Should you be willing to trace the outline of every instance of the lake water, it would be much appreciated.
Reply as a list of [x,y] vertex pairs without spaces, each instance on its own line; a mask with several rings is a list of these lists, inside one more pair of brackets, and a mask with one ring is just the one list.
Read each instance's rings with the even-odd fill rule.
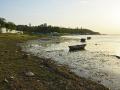
[[59,38],[57,37],[50,38],[46,39],[42,39],[29,41],[23,45],[22,46],[24,51],[35,55],[40,57],[49,58],[56,61],[59,64],[64,64],[69,66],[72,72],[74,72],[78,75],[92,80],[102,84],[109,88],[113,90],[120,90],[120,59],[116,58],[115,55],[120,56],[120,36],[118,35],[93,35],[91,40],[87,40],[87,46],[86,46],[84,51],[69,52],[69,50],[68,46],[72,45],[76,45],[81,44],[80,42],[80,38],[85,38],[88,36],[82,35],[75,35],[73,36],[63,36]]

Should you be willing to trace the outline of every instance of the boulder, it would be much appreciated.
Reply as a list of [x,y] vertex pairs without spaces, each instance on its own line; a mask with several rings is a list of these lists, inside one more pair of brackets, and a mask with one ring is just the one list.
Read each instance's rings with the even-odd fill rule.
[[5,77],[4,82],[9,83],[9,82]]
[[26,72],[25,75],[29,77],[35,76],[35,74],[33,72],[29,71],[30,72]]

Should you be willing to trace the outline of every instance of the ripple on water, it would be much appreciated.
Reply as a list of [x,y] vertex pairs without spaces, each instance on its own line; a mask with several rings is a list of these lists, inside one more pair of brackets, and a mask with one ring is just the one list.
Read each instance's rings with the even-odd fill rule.
[[[120,36],[92,36],[92,40],[88,41],[87,42],[87,46],[85,51],[69,52],[69,48],[68,47],[69,45],[73,45],[80,44],[80,42],[79,40],[81,36],[68,36],[70,37],[64,36],[66,37],[59,38],[60,43],[56,43],[57,40],[54,41],[53,39],[37,40],[33,40],[28,42],[23,45],[22,46],[24,51],[28,52],[40,57],[50,58],[56,61],[57,61],[58,64],[65,64],[69,66],[72,72],[74,72],[78,75],[91,79],[99,83],[101,83],[108,87],[109,87],[114,90],[120,90],[120,60],[113,56],[114,55],[119,52],[120,54],[120,47],[119,49],[120,43]],[[74,39],[69,39],[65,40],[65,38],[72,38]],[[64,38],[64,41],[61,40]],[[83,36],[81,37],[85,37],[87,36]]]

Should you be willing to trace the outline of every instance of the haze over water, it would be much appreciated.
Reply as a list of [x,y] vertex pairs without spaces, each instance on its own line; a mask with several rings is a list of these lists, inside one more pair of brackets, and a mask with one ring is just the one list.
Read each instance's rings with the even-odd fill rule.
[[120,55],[120,36],[118,35],[98,35],[92,36],[91,35],[92,39],[87,41],[86,51],[69,52],[69,50],[68,46],[72,45],[76,45],[81,44],[80,42],[80,38],[84,37],[84,38],[88,37],[84,35],[82,36],[76,35],[74,36],[62,36],[61,38],[43,39],[30,41],[24,44],[23,49],[25,51],[40,57],[49,58],[50,58],[53,60],[57,61],[58,64],[64,64],[69,66],[72,72],[74,72],[78,75],[95,81],[104,85],[113,90],[120,90],[120,59],[116,58],[115,55]]

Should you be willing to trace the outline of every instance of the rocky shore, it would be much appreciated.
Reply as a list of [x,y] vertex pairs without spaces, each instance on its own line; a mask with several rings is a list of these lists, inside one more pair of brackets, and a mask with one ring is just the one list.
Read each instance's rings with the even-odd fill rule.
[[0,34],[0,75],[0,90],[109,90],[108,88],[104,87],[104,86],[90,80],[84,79],[86,78],[79,77],[70,71],[68,67],[66,66],[61,65],[57,65],[54,61],[48,59],[40,58],[36,57],[21,51],[21,49],[18,45],[18,43],[22,43],[28,40],[34,39],[41,38],[40,36],[22,35],[10,34]]

